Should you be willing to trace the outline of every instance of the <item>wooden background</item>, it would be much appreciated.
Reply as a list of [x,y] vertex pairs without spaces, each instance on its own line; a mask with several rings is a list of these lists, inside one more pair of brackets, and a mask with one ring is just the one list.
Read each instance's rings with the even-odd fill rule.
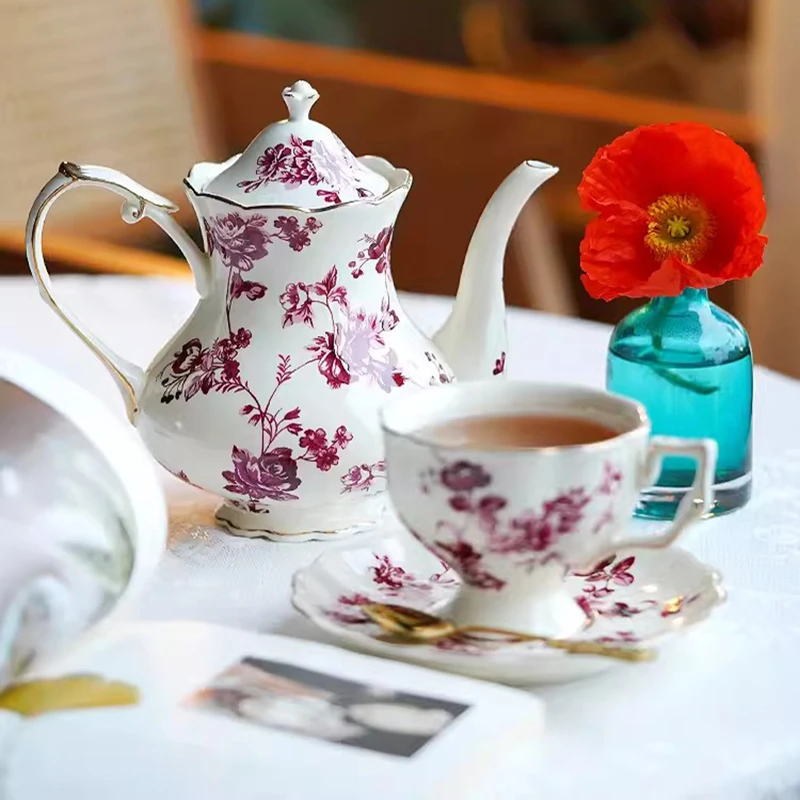
[[[184,14],[174,32],[177,50],[187,52],[197,122],[202,128],[187,147],[185,164],[172,154],[168,168],[160,163],[156,188],[182,205],[180,220],[190,228],[197,228],[179,183],[195,159],[220,160],[244,148],[263,126],[285,115],[280,89],[303,76],[322,93],[314,116],[335,130],[356,154],[375,153],[411,170],[415,183],[398,221],[393,258],[396,281],[401,289],[449,295],[455,291],[468,241],[482,209],[498,184],[520,162],[531,157],[558,165],[562,171],[541,190],[544,211],[558,246],[562,275],[582,316],[609,321],[617,320],[637,302],[598,303],[588,298],[579,285],[578,247],[586,217],[578,208],[576,190],[582,169],[597,148],[636,124],[682,119],[705,122],[726,131],[749,147],[760,139],[760,131],[745,114],[607,90],[370,53],[207,30],[190,24]],[[82,252],[86,268],[96,269],[117,252],[119,264],[136,265],[136,256],[108,248],[113,244],[144,249],[139,265],[181,271],[178,262],[154,259],[149,254],[175,254],[173,246],[154,225],[125,226],[118,218],[118,201],[110,196],[87,219],[59,227],[57,212],[49,236],[50,248],[63,268],[80,269]],[[525,267],[512,247],[507,257],[506,288],[510,304],[531,304],[521,277]],[[0,254],[0,267],[6,271],[21,269],[19,225],[0,236],[7,255]],[[109,164],[138,178],[153,166],[141,165],[139,154],[122,155]],[[733,309],[736,297],[725,287],[715,298]],[[32,198],[19,197],[19,215],[22,223]],[[50,178],[58,164],[44,165],[39,186]],[[62,157],[78,160],[72,152]]]

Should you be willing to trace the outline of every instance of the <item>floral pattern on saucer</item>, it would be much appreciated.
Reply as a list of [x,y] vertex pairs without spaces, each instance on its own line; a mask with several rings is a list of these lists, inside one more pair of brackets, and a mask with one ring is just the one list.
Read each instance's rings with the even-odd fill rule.
[[[292,601],[313,623],[358,649],[485,678],[520,684],[568,680],[603,670],[621,662],[588,655],[570,655],[535,642],[523,643],[511,642],[501,636],[482,639],[450,639],[428,644],[399,645],[381,641],[382,630],[368,619],[360,607],[371,602],[402,605],[443,616],[459,590],[460,578],[444,563],[409,536],[399,535],[325,554],[295,575]],[[620,645],[652,647],[670,635],[705,618],[724,597],[717,574],[684,551],[674,548],[667,550],[640,550],[613,555],[585,571],[573,573],[566,579],[574,598],[586,615],[586,626],[573,638]]]

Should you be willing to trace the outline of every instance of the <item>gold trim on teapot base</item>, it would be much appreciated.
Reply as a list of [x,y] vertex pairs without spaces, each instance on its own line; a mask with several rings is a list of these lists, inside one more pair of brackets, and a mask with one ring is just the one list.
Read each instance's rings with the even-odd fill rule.
[[276,542],[302,543],[312,541],[328,541],[344,539],[369,530],[379,525],[385,514],[387,495],[383,493],[366,499],[356,506],[349,504],[338,509],[331,505],[307,509],[287,509],[285,503],[280,506],[263,506],[257,510],[244,508],[226,502],[217,509],[214,520],[231,535],[246,538],[258,538]]

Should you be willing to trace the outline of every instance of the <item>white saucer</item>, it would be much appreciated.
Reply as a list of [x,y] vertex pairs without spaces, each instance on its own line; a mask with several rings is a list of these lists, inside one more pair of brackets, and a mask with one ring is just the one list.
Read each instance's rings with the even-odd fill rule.
[[[444,617],[461,584],[457,575],[408,534],[399,533],[327,552],[294,575],[292,600],[296,608],[315,624],[351,648],[440,669],[516,685],[563,682],[604,671],[623,662],[593,655],[570,654],[535,643],[510,643],[499,641],[459,643],[448,642],[406,645],[391,644],[378,639],[382,629],[368,620],[358,606],[369,602],[403,605]],[[660,646],[667,638],[703,620],[725,597],[718,574],[683,550],[672,548],[665,550],[641,550],[619,553],[611,562],[599,565],[592,573],[574,574],[567,579],[576,599],[587,614],[587,626],[573,638],[646,647]]]

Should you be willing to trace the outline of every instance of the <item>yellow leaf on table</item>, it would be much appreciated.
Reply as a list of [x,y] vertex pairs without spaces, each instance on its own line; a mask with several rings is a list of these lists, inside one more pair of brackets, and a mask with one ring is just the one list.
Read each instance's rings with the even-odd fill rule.
[[0,709],[15,712],[23,716],[36,716],[52,712],[76,709],[136,705],[139,700],[139,690],[134,686],[120,682],[108,681],[97,675],[74,675],[57,678],[32,680],[11,685],[0,693]]

